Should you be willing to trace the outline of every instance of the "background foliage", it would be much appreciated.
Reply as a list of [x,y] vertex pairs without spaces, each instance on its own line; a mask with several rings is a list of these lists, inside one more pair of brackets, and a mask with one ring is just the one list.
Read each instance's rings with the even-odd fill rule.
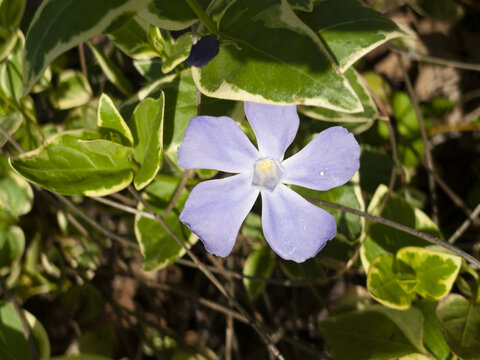
[[[0,294],[0,358],[9,360],[208,359],[397,359],[480,359],[480,294],[479,263],[480,163],[479,158],[480,86],[480,6],[471,0],[102,0],[0,0]],[[333,214],[339,233],[316,257],[300,264],[279,259],[264,242],[258,203],[245,221],[232,254],[225,259],[211,256],[178,218],[192,187],[203,180],[224,175],[210,170],[185,171],[177,165],[176,153],[190,119],[196,115],[231,116],[255,140],[243,112],[243,100],[297,106],[301,118],[299,133],[286,156],[299,150],[320,131],[338,123],[354,133],[362,148],[360,170],[348,184],[323,193],[294,186],[294,190]],[[185,62],[194,43],[202,36],[215,33],[220,45],[218,54],[205,67],[191,67]]]

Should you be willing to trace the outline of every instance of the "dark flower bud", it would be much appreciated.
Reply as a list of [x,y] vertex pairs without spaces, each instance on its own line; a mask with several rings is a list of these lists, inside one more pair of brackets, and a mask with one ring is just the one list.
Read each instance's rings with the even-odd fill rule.
[[202,67],[206,65],[218,54],[219,50],[219,42],[216,36],[212,34],[203,37],[195,44],[191,48],[190,54],[186,60],[188,65],[198,67]]

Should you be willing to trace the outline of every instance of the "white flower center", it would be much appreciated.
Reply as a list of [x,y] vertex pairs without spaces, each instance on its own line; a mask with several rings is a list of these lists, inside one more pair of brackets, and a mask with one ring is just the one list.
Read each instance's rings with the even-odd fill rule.
[[269,157],[258,160],[254,165],[253,177],[252,181],[252,185],[256,186],[262,189],[266,189],[272,192],[280,181],[282,174],[282,170],[280,165],[278,161]]

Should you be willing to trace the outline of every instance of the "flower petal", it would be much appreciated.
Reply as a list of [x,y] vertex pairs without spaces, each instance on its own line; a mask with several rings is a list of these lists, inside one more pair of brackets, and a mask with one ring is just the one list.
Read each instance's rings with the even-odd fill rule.
[[260,155],[254,146],[236,123],[231,118],[223,116],[221,117],[200,116],[192,118],[185,132],[184,142],[178,149],[178,164],[185,169],[213,169],[227,172],[238,173],[243,173],[252,172],[255,160],[259,159]]
[[351,178],[359,168],[360,147],[352,134],[342,127],[336,126],[325,130],[320,133],[308,144],[300,151],[291,157],[282,162],[283,172],[282,182],[301,186],[317,190],[327,190],[344,184],[351,179]]
[[299,126],[299,118],[297,113],[296,106],[281,106],[261,104],[257,103],[245,102],[244,104],[245,114],[255,133],[260,153],[265,157],[273,157],[279,161],[283,160],[285,151],[294,139]]
[[256,188],[251,185],[251,175],[245,174],[241,174],[222,179],[205,181],[197,185],[192,191],[179,218],[191,231],[197,235],[204,244],[207,251],[215,255],[222,256],[227,256],[231,251],[234,245],[239,229],[242,223],[254,204],[259,192]]
[[262,224],[265,237],[272,249],[281,257],[287,260],[292,260],[296,262],[303,262],[309,258],[314,257],[324,246],[326,242],[334,237],[336,233],[336,224],[333,216],[324,210],[310,203],[295,192],[281,183],[273,192],[267,191],[262,191]]

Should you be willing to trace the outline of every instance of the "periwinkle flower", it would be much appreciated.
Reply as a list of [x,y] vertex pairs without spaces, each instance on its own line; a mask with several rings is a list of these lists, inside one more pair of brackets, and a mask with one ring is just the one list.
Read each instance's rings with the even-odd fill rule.
[[186,60],[186,63],[191,66],[202,67],[208,64],[219,52],[219,42],[216,35],[211,34],[203,37],[195,44],[191,48],[190,54]]
[[284,161],[284,153],[293,140],[300,124],[295,106],[277,106],[245,102],[245,113],[254,131],[258,144],[258,151],[240,128],[231,118],[224,116],[220,117],[200,116],[192,118],[186,130],[183,144],[178,149],[178,164],[186,169],[212,169],[239,174],[225,178],[205,181],[193,188],[179,219],[196,234],[210,253],[220,256],[226,256],[231,252],[241,225],[253,206],[260,192],[262,197],[262,225],[265,238],[273,250],[284,259],[302,262],[316,255],[336,233],[336,224],[332,215],[309,202],[284,184],[292,184],[317,190],[327,190],[345,184],[359,168],[360,147],[351,133],[341,126],[332,127],[320,133],[299,152]]

